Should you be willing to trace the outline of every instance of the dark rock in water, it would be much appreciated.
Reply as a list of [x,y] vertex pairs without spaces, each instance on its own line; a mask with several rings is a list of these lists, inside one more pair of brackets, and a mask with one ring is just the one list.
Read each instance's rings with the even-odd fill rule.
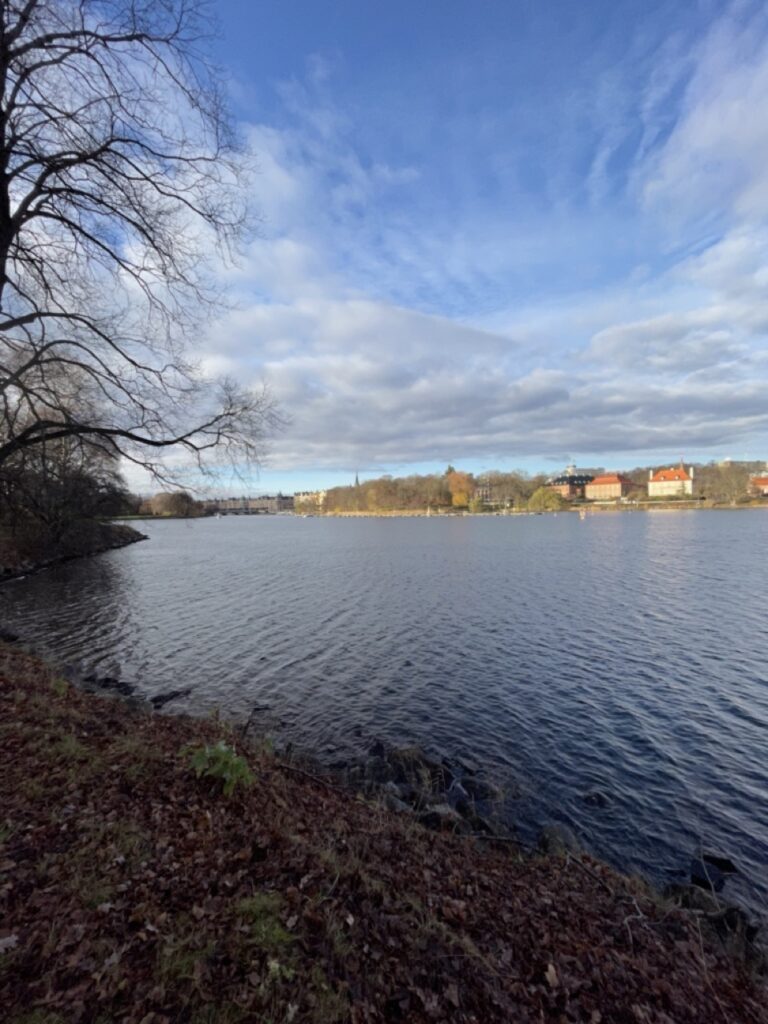
[[406,799],[404,793],[405,788],[391,780],[385,783],[383,787],[383,792],[397,798],[397,799],[402,800]]
[[611,805],[611,801],[608,795],[599,790],[592,790],[582,795],[582,799],[587,805],[603,809]]
[[711,853],[705,852],[702,856],[702,860],[707,864],[716,868],[725,875],[738,873],[738,869],[734,863],[730,858]]
[[160,708],[175,699],[186,696],[191,692],[191,688],[186,688],[171,691],[151,697],[150,701],[156,710]]
[[83,677],[83,682],[90,685],[106,690],[113,690],[123,696],[129,696],[134,693],[135,687],[134,685],[122,681],[116,677],[106,676],[101,677],[94,674],[91,674]]
[[761,969],[765,969],[765,952],[753,946],[761,929],[739,907],[725,904],[711,891],[706,891],[696,885],[684,885],[674,884],[666,887],[663,894],[665,898],[673,901],[677,906],[703,914],[706,922],[730,954]]
[[466,789],[458,779],[454,779],[451,784],[446,794],[449,803],[457,809],[463,814],[460,808],[462,806],[469,806],[469,795]]
[[503,797],[503,792],[499,787],[486,780],[472,776],[462,779],[462,785],[470,798],[474,800],[489,801],[500,801]]
[[576,853],[580,852],[581,847],[574,833],[568,826],[551,824],[543,827],[538,838],[538,848],[543,853],[553,855],[562,855],[569,852]]
[[394,750],[388,756],[387,760],[392,769],[394,780],[400,783],[407,783],[417,789],[434,793],[444,791],[448,788],[453,780],[453,774],[447,766],[431,758],[418,748],[414,747]]
[[385,807],[397,813],[413,813],[413,807],[403,797],[403,792],[400,786],[391,781],[386,783],[383,789]]
[[695,885],[712,892],[719,892],[723,889],[726,879],[725,875],[719,868],[712,864],[706,863],[703,859],[697,858],[693,858],[691,862],[690,873],[691,882]]
[[462,756],[455,761],[457,765],[465,774],[472,775],[478,774],[481,769],[479,764],[473,758]]
[[380,740],[376,740],[369,748],[368,753],[371,757],[378,758],[386,758],[386,749],[384,745]]
[[458,800],[454,805],[459,814],[466,819],[470,820],[477,816],[476,807],[474,801],[464,800]]
[[419,814],[418,819],[423,826],[439,831],[448,828],[454,831],[469,831],[469,826],[455,810],[446,803],[440,803]]
[[473,813],[462,815],[474,834],[493,835],[498,831],[485,818]]
[[4,629],[0,628],[0,641],[7,643],[15,643],[19,641],[19,636],[11,632]]
[[422,807],[425,803],[425,793],[406,783],[397,783],[401,798],[412,806],[417,807]]
[[387,760],[383,757],[374,756],[366,761],[364,767],[364,772],[367,782],[376,785],[382,785],[393,779],[393,769]]

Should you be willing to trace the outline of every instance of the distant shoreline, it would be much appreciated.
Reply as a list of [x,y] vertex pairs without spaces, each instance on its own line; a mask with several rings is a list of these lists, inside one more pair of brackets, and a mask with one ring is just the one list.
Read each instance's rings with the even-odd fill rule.
[[618,504],[583,503],[560,509],[540,511],[518,510],[474,512],[467,510],[451,510],[429,511],[420,509],[364,510],[357,511],[353,510],[305,513],[293,511],[251,513],[221,513],[218,517],[214,515],[180,516],[174,515],[124,515],[111,517],[113,522],[143,521],[148,522],[208,520],[218,518],[314,518],[318,519],[339,518],[347,519],[368,518],[421,518],[444,519],[467,518],[512,518],[576,514],[588,517],[598,514],[649,512],[723,511],[768,510],[768,502],[756,502],[733,504],[711,503],[700,501],[656,502],[644,501],[631,504]]
[[516,510],[491,512],[450,511],[430,512],[418,510],[345,511],[313,513],[308,514],[294,513],[294,517],[303,518],[392,518],[415,517],[441,519],[450,518],[504,518],[577,514],[583,513],[587,517],[597,514],[644,512],[727,511],[768,509],[768,503],[741,504],[737,505],[707,504],[700,502],[658,503],[647,502],[630,505],[578,505],[564,509],[536,512],[525,510]]

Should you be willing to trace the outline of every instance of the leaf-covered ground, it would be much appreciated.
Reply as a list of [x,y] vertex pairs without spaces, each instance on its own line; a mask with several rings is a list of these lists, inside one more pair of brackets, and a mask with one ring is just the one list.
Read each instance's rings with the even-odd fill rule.
[[147,715],[121,702],[76,691],[30,655],[0,646],[0,1015],[6,1024],[214,1022],[497,1022],[768,1022],[765,990],[703,937],[696,918],[663,905],[642,887],[586,856],[522,857],[511,848],[435,833],[316,780],[260,750],[244,751],[256,781],[225,799],[220,781],[195,775],[188,748],[236,739],[220,722]]

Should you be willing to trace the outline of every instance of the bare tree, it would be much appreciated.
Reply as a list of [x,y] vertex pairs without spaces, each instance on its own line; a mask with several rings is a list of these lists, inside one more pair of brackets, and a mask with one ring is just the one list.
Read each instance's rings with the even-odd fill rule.
[[221,306],[211,265],[212,253],[230,254],[246,223],[247,210],[235,142],[226,118],[216,74],[204,56],[209,10],[204,0],[0,0],[0,467],[34,447],[69,437],[167,476],[158,453],[179,448],[203,467],[209,454],[240,462],[258,459],[265,436],[279,420],[266,390],[247,391],[230,380],[208,381],[186,356]]

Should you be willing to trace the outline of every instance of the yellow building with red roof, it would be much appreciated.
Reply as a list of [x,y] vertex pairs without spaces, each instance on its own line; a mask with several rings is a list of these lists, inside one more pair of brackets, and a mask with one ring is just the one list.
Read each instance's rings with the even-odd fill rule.
[[616,500],[626,496],[633,486],[632,480],[622,474],[616,473],[608,473],[597,476],[585,486],[585,496],[587,500]]

